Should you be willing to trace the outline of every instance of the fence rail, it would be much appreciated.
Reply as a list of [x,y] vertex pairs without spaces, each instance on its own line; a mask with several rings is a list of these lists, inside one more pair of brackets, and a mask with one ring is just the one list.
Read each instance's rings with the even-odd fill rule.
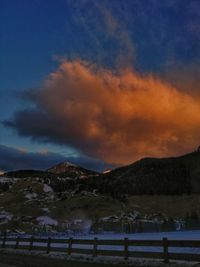
[[[109,256],[116,256],[123,257],[127,259],[131,257],[144,258],[159,259],[163,259],[166,264],[171,260],[200,261],[200,248],[198,252],[198,248],[200,247],[200,240],[168,240],[166,237],[161,240],[131,240],[127,238],[120,240],[95,239],[77,239],[69,238],[65,239],[51,238],[43,238],[31,236],[32,237],[10,237],[5,234],[4,236],[0,236],[0,248],[10,248],[18,250],[22,249],[32,251],[45,251],[46,253],[55,252],[63,252],[69,255],[74,254],[83,254],[92,255],[94,258],[100,255]],[[172,248],[195,248],[196,253],[174,252],[168,251]],[[134,250],[134,247],[146,247],[144,251],[140,251]],[[161,251],[148,251],[148,249],[152,250],[152,249],[156,247]]]

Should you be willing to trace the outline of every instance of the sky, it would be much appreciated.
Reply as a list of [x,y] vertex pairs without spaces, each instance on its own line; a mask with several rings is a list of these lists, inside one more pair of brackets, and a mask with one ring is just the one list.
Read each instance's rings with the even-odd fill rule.
[[192,0],[65,0],[56,1],[51,0],[0,0],[0,155],[0,171],[4,171],[23,168],[45,169],[61,161],[67,160],[87,168],[100,171],[131,163],[144,157],[167,157],[180,155],[194,150],[199,146],[200,126],[200,0]]

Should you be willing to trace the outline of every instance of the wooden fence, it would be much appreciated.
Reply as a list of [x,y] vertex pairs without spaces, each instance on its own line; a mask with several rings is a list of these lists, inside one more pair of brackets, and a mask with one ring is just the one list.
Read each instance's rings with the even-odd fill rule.
[[[127,238],[120,240],[95,239],[75,239],[71,238],[65,239],[52,238],[29,237],[10,237],[5,235],[0,237],[0,247],[5,248],[20,249],[32,251],[43,251],[47,253],[52,252],[64,252],[69,255],[74,254],[83,254],[92,255],[94,258],[100,255],[109,256],[118,256],[123,257],[127,259],[131,257],[141,258],[162,259],[167,263],[172,260],[200,261],[200,240],[194,240],[193,241],[187,240],[168,240],[166,237],[161,240],[131,240]],[[170,252],[170,248],[199,248],[199,253]],[[138,251],[133,249],[136,247],[145,247],[145,251]],[[161,252],[156,252],[152,251],[155,248]],[[151,247],[150,251],[147,250]]]

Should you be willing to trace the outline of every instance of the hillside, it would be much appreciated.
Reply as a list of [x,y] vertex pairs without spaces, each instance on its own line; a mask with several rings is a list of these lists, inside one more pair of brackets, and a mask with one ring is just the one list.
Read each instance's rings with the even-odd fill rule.
[[132,195],[155,194],[176,195],[183,194],[200,193],[200,151],[196,151],[183,156],[171,158],[144,158],[130,165],[115,169],[98,177],[91,178],[88,182],[88,188],[96,186],[101,193],[109,194],[114,197],[119,197],[124,194]]
[[157,220],[166,221],[172,218],[176,219],[193,218],[200,216],[200,153],[197,151],[180,157],[159,159],[153,158],[146,158],[124,167],[118,168],[104,174],[100,174],[66,162],[54,166],[45,171],[25,170],[10,172],[0,176],[0,230],[11,229],[15,229],[29,231],[43,231],[45,224],[49,225],[52,229],[63,230],[68,223],[80,219],[90,225],[105,218],[111,218],[121,224],[120,220],[134,220],[138,215],[141,220]]
[[[66,191],[75,192],[81,192],[86,180],[91,177],[96,177],[100,174],[91,170],[86,169],[80,166],[78,166],[68,162],[63,162],[51,167],[45,171],[37,170],[19,170],[8,172],[0,176],[0,177],[13,178],[21,179],[25,179],[29,178],[40,182],[42,181],[52,187],[55,192],[59,194],[59,196],[64,197]],[[0,183],[0,193],[2,188],[9,187],[5,184]],[[93,191],[93,187],[92,189],[91,191]]]

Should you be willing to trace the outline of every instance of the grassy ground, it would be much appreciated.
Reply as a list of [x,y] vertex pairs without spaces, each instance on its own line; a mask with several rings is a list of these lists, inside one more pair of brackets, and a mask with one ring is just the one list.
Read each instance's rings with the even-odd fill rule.
[[123,209],[123,205],[120,201],[104,196],[85,196],[77,195],[63,201],[59,201],[55,203],[55,208],[51,210],[50,215],[52,215],[52,217],[64,219],[76,218],[80,218],[78,217],[93,219],[106,216],[112,215],[114,210],[115,213],[119,213],[119,211]]
[[192,214],[190,213],[194,211],[197,212],[199,216],[200,214],[200,195],[198,194],[194,194],[190,195],[171,196],[157,195],[151,195],[133,196],[129,198],[126,205],[126,209],[130,211],[131,210],[136,210],[144,214],[161,213],[163,213],[167,215],[167,217],[178,218],[182,217],[183,219],[187,213]]
[[[39,256],[20,255],[8,254],[0,254],[0,267],[50,267],[103,267],[108,266],[107,264],[95,263],[87,263],[83,262],[71,261],[60,259],[51,259]],[[115,265],[109,264],[109,267],[111,267]],[[10,265],[5,265],[5,264],[9,264]],[[11,266],[11,265],[15,265],[16,266]],[[125,267],[124,264],[123,267]]]
[[15,265],[16,266],[12,265],[5,264],[0,262],[0,267],[18,267]]
[[200,267],[200,263],[194,262],[178,262],[172,261],[169,263],[165,263],[159,260],[142,260],[144,259],[139,260],[135,259],[135,261],[125,261],[117,263],[116,262],[108,261],[107,263],[93,262],[83,262],[75,260],[61,259],[49,258],[42,256],[36,255],[32,255],[12,254],[11,252],[5,253],[0,252],[0,267],[115,267],[170,267]]

